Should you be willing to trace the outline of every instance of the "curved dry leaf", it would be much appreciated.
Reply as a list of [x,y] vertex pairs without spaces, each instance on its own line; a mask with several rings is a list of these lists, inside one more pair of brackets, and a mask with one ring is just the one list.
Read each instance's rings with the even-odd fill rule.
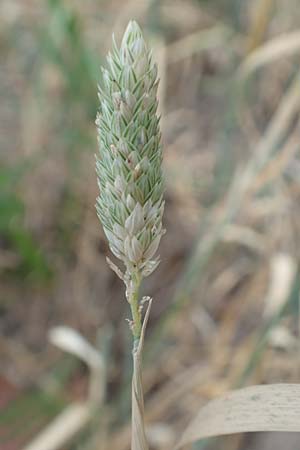
[[289,56],[300,50],[300,31],[294,31],[296,32],[285,33],[280,36],[273,39],[269,41],[264,45],[261,46],[256,50],[252,52],[239,69],[239,73],[242,78],[246,78],[254,71],[260,67],[267,64],[272,62],[277,59],[284,56]]
[[294,432],[300,431],[300,384],[272,384],[270,385],[261,385],[253,386],[230,392],[220,398],[211,401],[201,409],[193,421],[189,424],[182,437],[175,449],[179,449],[185,445],[199,440],[205,438],[222,435],[246,432],[269,431]]
[[274,255],[271,260],[270,275],[270,281],[268,291],[266,295],[265,302],[264,317],[270,318],[277,314],[285,303],[290,293],[297,271],[297,264],[295,259],[289,254],[280,252]]
[[63,350],[76,356],[83,361],[90,367],[103,367],[104,365],[103,358],[100,352],[97,351],[79,332],[74,329],[70,327],[64,326],[57,326],[50,330],[48,335],[50,342]]
[[23,448],[23,450],[57,450],[65,446],[66,442],[69,442],[80,430],[84,428],[91,419],[92,411],[88,404],[76,403],[70,405],[48,425],[40,432],[36,435],[30,443]]

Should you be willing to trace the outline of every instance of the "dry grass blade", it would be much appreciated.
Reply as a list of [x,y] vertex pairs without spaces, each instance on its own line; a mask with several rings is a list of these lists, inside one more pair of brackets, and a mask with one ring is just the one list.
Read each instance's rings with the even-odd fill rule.
[[284,135],[284,134],[290,125],[293,117],[299,111],[300,89],[300,79],[298,74],[297,74],[288,89],[272,119],[272,120],[265,133],[258,145],[253,159],[252,164],[257,166],[261,170],[264,166],[271,159],[273,150],[280,141]]
[[300,145],[298,137],[300,124],[299,120],[295,127],[294,131],[288,139],[286,143],[282,146],[282,150],[269,163],[258,176],[255,181],[251,190],[253,193],[257,192],[269,183],[273,182],[277,179],[285,172],[293,158],[299,149]]
[[294,31],[296,32],[286,33],[278,37],[271,40],[264,45],[259,47],[257,50],[252,52],[242,65],[239,71],[240,78],[245,78],[249,76],[253,71],[266,64],[270,63],[279,58],[291,55],[300,50],[300,31]]
[[248,52],[250,53],[259,46],[263,39],[270,21],[274,4],[274,0],[260,0],[253,2],[254,10],[252,16],[252,22],[248,42]]
[[168,63],[170,64],[175,63],[187,57],[189,57],[196,53],[218,46],[226,41],[230,38],[232,34],[231,30],[227,28],[223,25],[217,24],[217,25],[208,29],[198,31],[187,36],[179,40],[174,43],[169,45],[167,49],[168,53]]
[[235,179],[229,191],[228,201],[226,207],[227,211],[235,212],[241,206],[244,196],[248,193],[256,178],[267,165],[272,161],[274,150],[286,132],[296,114],[299,110],[300,104],[300,79],[298,73],[291,83],[288,89],[272,119],[264,135],[258,144],[252,158],[246,167],[242,176]]
[[142,352],[143,348],[145,331],[149,317],[152,300],[150,298],[147,308],[138,345],[133,351],[133,367],[132,390],[132,439],[131,450],[148,450],[148,445],[145,432],[144,423],[144,406],[142,382]]
[[27,446],[22,450],[57,450],[59,449],[74,437],[74,435],[84,428],[91,419],[92,411],[88,404],[72,404],[66,409],[44,430]]
[[211,401],[204,407],[200,410],[198,414],[185,431],[179,443],[176,447],[177,450],[185,445],[201,439],[215,436],[246,432],[269,431],[273,431],[296,432],[300,431],[300,384],[273,384],[271,385],[260,385],[248,387],[240,390],[230,392],[222,397]]
[[271,260],[270,275],[270,282],[267,294],[266,293],[264,316],[270,318],[276,315],[281,310],[285,303],[292,288],[292,285],[297,272],[297,262],[289,253],[276,253]]

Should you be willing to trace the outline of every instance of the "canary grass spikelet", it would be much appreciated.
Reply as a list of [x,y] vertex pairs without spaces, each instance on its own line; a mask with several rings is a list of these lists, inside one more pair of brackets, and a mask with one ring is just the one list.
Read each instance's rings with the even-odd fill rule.
[[127,298],[129,298],[136,282],[151,274],[159,263],[159,259],[155,256],[163,233],[162,220],[164,206],[163,193],[162,158],[161,135],[159,125],[157,92],[158,86],[157,67],[145,42],[137,22],[131,21],[126,29],[120,48],[118,48],[113,37],[113,49],[107,58],[108,68],[102,69],[103,79],[99,90],[100,108],[96,122],[98,129],[99,151],[96,164],[100,194],[97,200],[97,211],[112,253],[125,264],[125,274],[108,259],[111,267],[125,283],[127,287]]

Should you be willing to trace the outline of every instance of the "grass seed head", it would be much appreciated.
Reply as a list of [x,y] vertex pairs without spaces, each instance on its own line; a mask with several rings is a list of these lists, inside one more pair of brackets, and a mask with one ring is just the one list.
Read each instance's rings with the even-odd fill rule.
[[113,254],[125,264],[126,270],[125,277],[131,278],[133,273],[140,278],[150,275],[159,263],[156,253],[163,233],[162,220],[164,206],[163,195],[162,156],[161,137],[159,125],[157,91],[158,86],[157,67],[145,42],[140,28],[136,22],[132,21],[128,24],[119,49],[113,38],[113,47],[107,58],[108,67],[103,70],[102,82],[99,91],[100,107],[96,122],[98,130],[99,152],[96,161],[96,167],[100,192],[97,202],[97,212]]

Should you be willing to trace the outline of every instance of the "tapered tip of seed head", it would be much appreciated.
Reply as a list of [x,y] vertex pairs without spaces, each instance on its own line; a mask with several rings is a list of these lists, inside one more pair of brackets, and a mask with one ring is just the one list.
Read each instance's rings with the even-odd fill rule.
[[145,42],[144,40],[142,31],[140,27],[136,21],[132,20],[128,23],[128,24],[124,34],[123,37],[122,41],[121,48],[130,48],[130,50],[134,50],[137,44],[139,48],[140,46],[145,47]]
[[136,21],[134,20],[130,20],[128,24],[124,34],[124,38],[136,35],[142,36],[142,32],[140,27]]

